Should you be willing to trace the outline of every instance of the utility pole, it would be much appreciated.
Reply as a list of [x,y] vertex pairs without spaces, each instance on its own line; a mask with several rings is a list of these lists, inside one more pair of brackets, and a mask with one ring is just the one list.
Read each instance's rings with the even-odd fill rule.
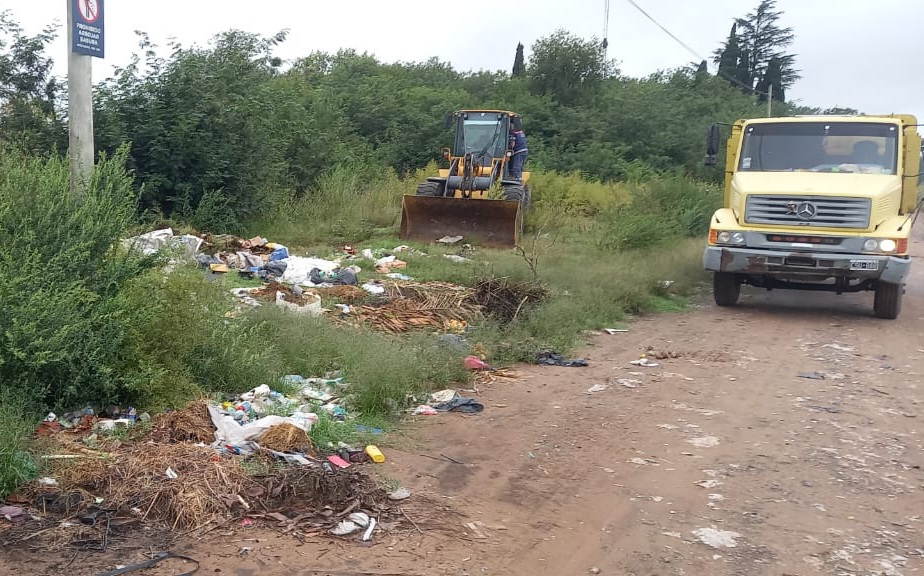
[[768,99],[767,116],[769,119],[772,115],[772,111],[773,89],[773,82],[768,83],[769,88],[768,93]]
[[94,168],[95,158],[92,94],[92,58],[104,56],[103,9],[103,0],[65,0],[67,4],[68,66],[68,114],[70,177],[70,189],[72,194],[80,195]]

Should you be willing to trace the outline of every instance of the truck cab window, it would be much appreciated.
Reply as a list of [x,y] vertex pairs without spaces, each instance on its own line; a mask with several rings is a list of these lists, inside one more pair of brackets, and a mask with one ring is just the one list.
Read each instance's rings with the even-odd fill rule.
[[895,175],[897,165],[898,130],[894,124],[882,123],[843,122],[839,123],[811,122],[791,122],[787,123],[765,123],[749,126],[745,133],[739,169],[743,171],[765,172],[786,171],[837,172]]

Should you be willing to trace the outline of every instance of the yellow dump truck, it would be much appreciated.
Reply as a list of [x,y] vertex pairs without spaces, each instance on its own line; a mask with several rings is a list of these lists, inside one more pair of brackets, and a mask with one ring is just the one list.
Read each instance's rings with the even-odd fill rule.
[[[719,307],[736,305],[742,284],[769,289],[819,290],[839,293],[873,291],[875,316],[894,320],[900,313],[905,280],[910,268],[909,239],[922,188],[922,140],[912,115],[888,115],[880,116],[813,116],[740,120],[732,125],[726,148],[724,207],[713,213],[703,266],[713,273],[714,300]],[[707,141],[706,165],[716,165],[720,149],[721,125],[711,125]]]

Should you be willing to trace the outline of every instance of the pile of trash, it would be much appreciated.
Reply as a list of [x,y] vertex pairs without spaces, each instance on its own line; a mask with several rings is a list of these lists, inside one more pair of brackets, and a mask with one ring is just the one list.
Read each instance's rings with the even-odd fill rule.
[[[485,282],[473,289],[442,282],[418,283],[404,272],[409,266],[403,255],[428,256],[424,252],[402,245],[390,250],[366,248],[360,251],[347,244],[331,259],[293,255],[286,246],[258,237],[246,239],[231,236],[212,236],[174,235],[171,228],[154,231],[126,240],[125,244],[147,254],[171,248],[183,261],[196,263],[214,273],[227,273],[235,270],[242,276],[261,279],[265,285],[258,287],[236,288],[231,291],[240,304],[231,316],[244,313],[250,308],[273,304],[297,313],[318,316],[329,314],[335,321],[356,325],[365,325],[381,331],[396,333],[425,329],[457,334],[464,333],[470,321],[482,317],[482,308],[508,320],[527,302],[531,304],[545,296],[537,287],[515,285],[504,280]],[[361,280],[360,276],[370,272],[376,275],[372,278]],[[461,238],[450,238],[453,243]]]
[[[361,465],[384,462],[384,454],[376,445],[315,445],[308,434],[323,417],[350,427],[351,416],[341,404],[347,389],[343,376],[334,372],[318,378],[290,375],[282,378],[276,391],[266,384],[221,402],[201,398],[183,409],[150,416],[113,408],[98,413],[90,407],[60,417],[50,414],[38,429],[49,450],[45,456],[47,477],[28,485],[23,493],[12,497],[19,507],[14,517],[35,532],[35,523],[59,533],[61,542],[95,542],[96,549],[117,540],[115,527],[124,523],[153,522],[172,530],[184,531],[236,521],[246,525],[261,517],[286,526],[287,530],[307,529],[345,536],[363,527],[362,538],[371,539],[374,530],[394,529],[402,522],[388,503],[411,497],[406,489],[389,493],[362,472]],[[16,531],[2,534],[5,542],[15,541]],[[122,427],[126,434],[111,434]],[[105,518],[105,528],[96,521]]]

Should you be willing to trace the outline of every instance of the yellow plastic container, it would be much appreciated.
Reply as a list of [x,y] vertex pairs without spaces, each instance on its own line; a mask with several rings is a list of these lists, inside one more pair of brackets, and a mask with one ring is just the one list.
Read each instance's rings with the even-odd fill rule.
[[367,455],[371,458],[373,462],[377,463],[381,463],[385,461],[385,457],[383,453],[379,450],[377,446],[373,445],[367,445],[365,449]]

